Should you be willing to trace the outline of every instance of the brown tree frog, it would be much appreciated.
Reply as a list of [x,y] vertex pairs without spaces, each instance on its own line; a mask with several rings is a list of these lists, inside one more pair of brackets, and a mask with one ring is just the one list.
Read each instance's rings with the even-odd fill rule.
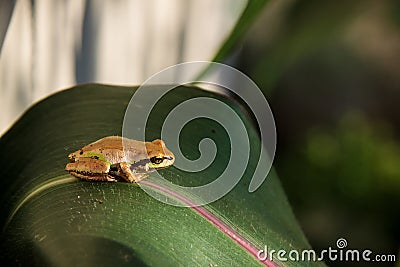
[[83,179],[97,181],[115,181],[138,182],[147,177],[149,172],[169,167],[174,163],[174,155],[165,145],[163,141],[158,139],[151,142],[142,142],[118,136],[108,136],[85,146],[82,148],[68,155],[70,162],[67,164],[65,169],[73,176]]

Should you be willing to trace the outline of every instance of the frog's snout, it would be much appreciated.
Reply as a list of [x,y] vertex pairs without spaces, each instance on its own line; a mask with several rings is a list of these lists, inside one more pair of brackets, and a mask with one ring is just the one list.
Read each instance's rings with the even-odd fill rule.
[[175,159],[174,158],[173,156],[164,156],[164,159],[168,160],[167,161],[167,165],[172,165],[173,164]]

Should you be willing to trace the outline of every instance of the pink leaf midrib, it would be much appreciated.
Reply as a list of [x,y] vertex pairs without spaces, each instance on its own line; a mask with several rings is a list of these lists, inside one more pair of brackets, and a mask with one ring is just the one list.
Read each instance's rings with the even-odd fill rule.
[[203,207],[197,205],[189,199],[184,196],[177,193],[169,189],[158,184],[147,181],[142,181],[139,183],[163,192],[175,198],[184,203],[216,227],[245,250],[249,252],[255,259],[261,263],[266,266],[273,267],[277,267],[277,265],[269,260],[260,261],[257,256],[259,250],[252,244],[241,235],[229,226]]

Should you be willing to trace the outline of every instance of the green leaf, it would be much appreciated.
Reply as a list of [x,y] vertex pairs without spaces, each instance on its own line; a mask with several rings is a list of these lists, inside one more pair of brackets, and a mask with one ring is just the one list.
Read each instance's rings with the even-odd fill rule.
[[257,16],[263,9],[268,0],[249,0],[245,8],[235,26],[234,29],[224,42],[218,52],[214,57],[213,61],[218,62],[222,62],[232,51],[237,45],[240,38],[242,38]]
[[[257,84],[265,94],[269,94],[286,71],[302,59],[313,54],[317,57],[321,55],[317,52],[324,53],[324,49],[342,42],[340,35],[344,34],[347,26],[356,18],[355,14],[365,2],[361,1],[331,1],[327,2],[315,1],[293,1],[281,16],[280,19],[282,25],[280,31],[275,37],[267,36],[263,31],[262,27],[253,33],[255,37],[249,37],[248,39],[254,38],[253,42],[257,43],[260,48],[253,51],[246,51],[242,56],[248,58],[257,58],[256,62],[250,61],[249,65],[244,67]],[[267,39],[272,39],[267,44],[261,45]]]
[[[2,184],[1,189],[1,259],[14,265],[103,266],[174,266],[181,265],[220,266],[237,265],[246,266],[273,265],[269,262],[259,262],[254,254],[265,245],[270,249],[295,249],[299,251],[310,248],[295,219],[276,175],[272,172],[262,186],[255,193],[249,193],[247,189],[256,163],[260,144],[257,132],[241,106],[237,102],[194,87],[178,87],[164,97],[157,105],[150,116],[146,131],[148,141],[160,137],[160,130],[167,114],[175,105],[190,98],[202,96],[224,101],[234,109],[245,123],[251,144],[251,156],[244,176],[236,187],[221,199],[203,207],[185,208],[168,205],[158,201],[148,195],[136,184],[81,181],[71,176],[63,170],[69,153],[104,136],[120,135],[125,110],[136,88],[89,84],[62,91],[33,106],[0,140],[0,160],[3,164],[0,173]],[[177,184],[189,186],[204,184],[217,177],[225,167],[230,155],[229,137],[222,126],[208,119],[199,119],[187,124],[181,132],[180,143],[183,153],[192,159],[199,157],[198,142],[205,137],[213,138],[218,149],[215,160],[207,170],[196,173],[187,172],[171,167],[159,172],[167,179]],[[172,202],[186,200],[187,196],[175,197],[164,184],[155,185],[151,176],[144,183],[147,188],[156,192]],[[274,262],[280,266],[294,266],[298,264],[291,262],[279,262],[276,258]],[[156,88],[148,86],[149,93]]]

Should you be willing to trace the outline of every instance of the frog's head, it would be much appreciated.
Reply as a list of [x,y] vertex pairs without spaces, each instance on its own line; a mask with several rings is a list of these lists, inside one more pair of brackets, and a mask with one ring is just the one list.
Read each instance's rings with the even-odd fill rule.
[[150,160],[149,167],[157,170],[171,166],[174,162],[175,158],[172,152],[166,147],[165,143],[161,140],[158,139],[151,142],[146,142],[146,147],[148,156]]

